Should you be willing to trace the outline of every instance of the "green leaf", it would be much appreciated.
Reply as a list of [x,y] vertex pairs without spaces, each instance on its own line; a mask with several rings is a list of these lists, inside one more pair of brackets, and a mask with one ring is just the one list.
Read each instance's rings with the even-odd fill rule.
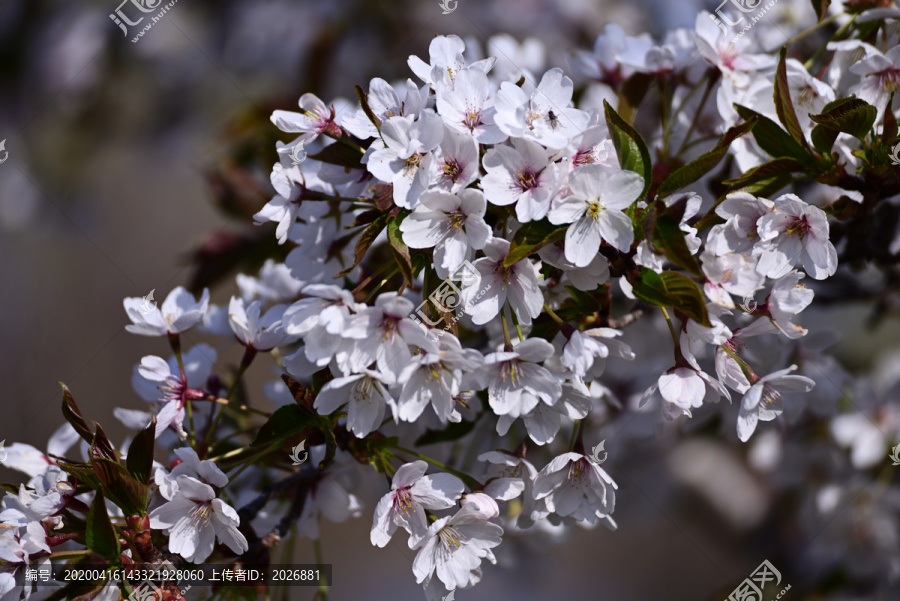
[[[697,276],[703,275],[700,266],[696,259],[691,253],[685,242],[685,233],[679,227],[679,221],[666,214],[662,214],[657,216],[651,224],[652,230],[651,241],[653,246],[673,264],[684,269]],[[651,219],[655,212],[648,211],[647,216]]]
[[719,141],[714,148],[670,174],[658,189],[657,197],[662,198],[677,190],[693,183],[712,170],[728,152],[734,140],[744,135],[752,130],[757,121],[757,117],[753,117],[740,124],[730,128]]
[[830,156],[834,144],[840,132],[827,128],[821,125],[816,125],[811,132],[811,140],[816,151],[826,156]]
[[462,421],[457,423],[450,422],[446,427],[439,430],[428,430],[418,438],[415,442],[416,447],[446,442],[456,441],[470,433],[477,423],[473,421]]
[[558,226],[554,225],[545,220],[527,222],[518,229],[510,245],[510,250],[503,262],[503,266],[508,267],[527,257],[548,245],[564,239],[568,225]]
[[273,413],[267,421],[260,429],[250,447],[257,447],[274,443],[281,443],[300,431],[317,426],[318,416],[305,407],[294,404],[281,407]]
[[148,427],[140,431],[134,438],[128,449],[128,453],[126,459],[126,468],[129,473],[134,479],[143,484],[149,484],[152,467],[155,442],[156,416],[154,415]]
[[806,168],[799,162],[789,158],[782,158],[772,160],[752,168],[737,178],[725,180],[724,184],[738,188],[742,188],[762,181],[771,179],[773,176],[786,175],[796,172],[805,172]]
[[774,86],[774,101],[778,117],[790,135],[809,152],[809,147],[798,119],[791,99],[786,70],[786,47],[782,47],[776,74]]
[[382,122],[373,112],[368,102],[366,93],[364,91],[359,85],[355,85],[355,92],[361,107],[364,113],[375,126],[378,131],[380,132]]
[[97,491],[92,503],[87,517],[86,544],[88,548],[111,562],[119,561],[120,547],[118,537],[109,517],[102,491]]
[[605,115],[611,138],[616,149],[621,167],[639,174],[644,178],[644,188],[636,200],[643,198],[647,193],[650,187],[652,179],[652,164],[647,146],[638,132],[628,123],[604,100]]
[[100,482],[97,478],[90,464],[75,464],[59,460],[57,462],[60,468],[77,481],[79,485],[84,484],[87,488],[96,489],[100,488]]
[[671,307],[680,311],[697,322],[707,327],[711,327],[702,291],[695,282],[683,274],[668,270],[659,275],[651,269],[643,268],[639,276],[629,278],[635,296],[642,301],[649,304],[662,307]]
[[363,261],[369,249],[386,225],[388,220],[388,214],[382,214],[364,230],[356,244],[354,262],[351,266],[339,273],[334,277],[341,277],[348,274]]
[[762,150],[774,158],[793,158],[810,168],[815,168],[815,161],[812,155],[774,121],[748,108],[735,104],[734,106],[739,115],[746,120],[756,115],[758,121],[752,131],[754,138]]
[[362,154],[355,148],[349,144],[345,143],[341,139],[327,146],[317,154],[309,155],[309,158],[322,162],[347,168],[365,170],[365,166],[361,162]]
[[387,230],[388,240],[391,247],[392,253],[408,285],[412,286],[414,281],[413,268],[410,253],[408,246],[404,243],[400,229],[400,224],[403,219],[400,215],[388,218]]
[[82,414],[71,392],[66,385],[60,382],[63,393],[63,400],[62,411],[65,418],[81,437],[89,443],[92,443],[94,435]]
[[820,114],[809,116],[815,123],[837,132],[847,133],[863,141],[870,131],[877,116],[877,109],[859,98],[843,98],[829,103]]
[[91,461],[91,466],[106,496],[114,503],[122,509],[126,516],[136,514],[145,515],[149,501],[149,487],[134,479],[120,464],[104,458],[94,457]]

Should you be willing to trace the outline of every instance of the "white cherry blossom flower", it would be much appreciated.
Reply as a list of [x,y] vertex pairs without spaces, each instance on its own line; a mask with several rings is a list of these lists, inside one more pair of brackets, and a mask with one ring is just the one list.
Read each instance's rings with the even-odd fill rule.
[[340,127],[334,122],[335,110],[333,105],[329,107],[314,94],[308,93],[302,96],[299,101],[301,113],[279,110],[274,111],[270,120],[282,131],[293,133],[302,133],[301,140],[304,144],[312,142],[322,133],[336,137],[341,137]]
[[560,189],[565,173],[565,166],[557,163],[551,163],[548,151],[537,143],[529,140],[521,139],[514,139],[511,146],[495,146],[486,153],[483,162],[487,175],[482,178],[481,186],[488,201],[494,205],[505,206],[515,203],[517,219],[522,223],[543,218],[547,214],[551,201]]
[[493,411],[498,415],[506,415],[516,418],[532,411],[540,401],[550,406],[555,404],[562,392],[560,382],[545,368],[537,364],[550,358],[553,354],[553,346],[546,341],[538,338],[529,338],[517,344],[512,351],[504,351],[492,353],[485,356],[481,376],[487,385],[489,403]]
[[521,324],[528,324],[541,313],[544,299],[537,282],[537,272],[534,266],[527,258],[523,259],[508,267],[502,265],[509,252],[510,243],[504,239],[494,238],[484,246],[485,257],[478,259],[473,263],[479,274],[478,282],[462,290],[462,296],[474,323],[484,324],[495,318],[508,302]]
[[534,496],[536,501],[543,501],[545,509],[537,511],[541,518],[550,513],[595,525],[599,520],[607,520],[613,524],[610,514],[614,512],[616,484],[606,471],[583,455],[569,452],[556,457],[538,473],[534,483]]
[[485,557],[494,564],[496,561],[490,549],[500,545],[503,529],[499,526],[481,518],[477,504],[469,504],[462,507],[454,516],[441,518],[430,525],[426,535],[418,544],[419,550],[413,562],[413,572],[418,583],[428,584],[435,574],[448,590],[467,587],[476,583],[480,578],[479,566]]
[[760,256],[757,268],[762,274],[774,279],[782,278],[799,262],[807,274],[814,279],[821,280],[833,275],[837,268],[837,253],[829,238],[829,227],[826,214],[817,207],[807,204],[793,194],[786,194],[776,199],[773,210],[759,219],[758,228],[761,243],[754,249],[754,253]]
[[282,304],[276,305],[268,309],[265,314],[261,315],[262,305],[260,301],[254,301],[245,307],[245,301],[238,297],[232,297],[229,306],[228,316],[230,325],[237,339],[245,346],[256,351],[268,351],[276,347],[286,345],[296,341],[297,336],[286,332],[282,321],[288,305]]
[[418,460],[399,467],[392,478],[391,491],[382,497],[376,506],[370,536],[372,544],[379,547],[386,547],[399,525],[410,534],[409,541],[410,548],[415,548],[428,532],[428,524],[424,510],[438,510],[452,508],[465,490],[463,482],[455,476],[445,473],[426,475],[427,465],[425,461]]
[[722,31],[714,21],[711,14],[706,11],[700,11],[695,20],[695,34],[696,46],[703,58],[718,68],[727,77],[731,79],[739,86],[745,86],[749,81],[750,73],[775,66],[775,61],[772,56],[765,54],[753,54],[746,52],[751,43],[748,38],[740,37],[737,42],[733,42],[733,34]]
[[480,144],[496,144],[505,140],[507,136],[494,122],[495,110],[491,96],[489,80],[484,72],[476,68],[469,68],[458,71],[451,85],[437,85],[436,107],[447,126],[457,132],[470,134]]
[[[420,88],[411,79],[407,79],[404,85],[396,89],[383,79],[379,78],[374,78],[370,81],[368,94],[366,98],[370,108],[375,117],[382,121],[397,116],[410,116],[417,117],[426,106],[428,97],[428,86]],[[342,127],[352,134],[363,140],[379,136],[378,130],[360,106],[353,112],[343,116],[341,123]]]
[[216,497],[212,487],[188,476],[182,475],[177,477],[177,490],[172,498],[149,514],[151,528],[167,530],[169,535],[169,550],[194,563],[201,563],[211,555],[217,539],[239,555],[248,550],[248,544],[246,538],[238,529],[240,522],[237,512],[229,505]]
[[126,326],[126,330],[132,333],[147,336],[160,336],[168,334],[176,334],[186,331],[201,321],[208,309],[209,303],[209,291],[205,288],[199,302],[184,287],[178,286],[170,292],[160,307],[149,305],[142,297],[129,297],[124,300],[124,307],[133,325]]
[[716,207],[716,214],[727,221],[723,224],[718,224],[711,229],[707,239],[707,248],[718,256],[734,253],[747,254],[751,252],[760,239],[758,233],[758,221],[765,215],[769,214],[775,204],[770,200],[756,197],[744,192],[735,192],[727,195],[724,201]]
[[502,132],[514,138],[523,138],[533,140],[551,149],[558,150],[566,146],[569,139],[586,128],[589,118],[587,113],[571,106],[574,85],[571,79],[565,76],[561,69],[555,68],[546,72],[537,87],[527,82],[521,87],[511,82],[503,82],[496,96],[496,111],[495,122]]
[[795,324],[791,320],[811,303],[815,293],[798,282],[805,276],[801,273],[794,271],[779,279],[775,282],[767,299],[765,309],[768,314],[772,324],[789,339],[795,339],[805,335],[807,330]]
[[769,374],[761,378],[751,385],[741,400],[737,426],[737,433],[740,440],[745,443],[756,429],[758,421],[771,421],[783,412],[782,392],[807,392],[812,389],[815,384],[813,380],[803,376],[789,374],[797,369],[796,364],[789,367]]
[[883,54],[879,52],[863,59],[849,67],[850,72],[860,76],[860,83],[849,90],[863,100],[876,107],[881,115],[891,92],[900,89],[900,46],[894,46]]
[[391,376],[364,368],[361,373],[335,378],[324,385],[316,397],[314,407],[323,415],[327,415],[339,409],[342,405],[347,404],[347,426],[358,438],[362,438],[379,427],[384,418],[385,406],[397,407],[386,387],[393,384],[394,380]]
[[[459,71],[468,67],[463,56],[465,49],[465,42],[456,35],[449,36],[437,36],[431,42],[429,48],[430,65],[416,56],[409,56],[408,63],[410,69],[423,81],[433,86],[438,83],[451,84]],[[488,73],[496,61],[494,57],[473,62],[469,68]]]
[[409,216],[404,219],[400,226],[404,242],[411,248],[427,248],[434,247],[434,265],[439,277],[446,277],[460,267],[463,262],[472,258],[473,251],[482,249],[491,237],[491,230],[484,220],[486,209],[486,203],[482,192],[474,189],[465,189],[454,195],[442,192],[428,192],[422,195],[419,206]]
[[443,122],[437,114],[425,110],[416,121],[412,116],[391,117],[382,123],[381,138],[384,142],[384,147],[379,147],[380,142],[373,143],[367,156],[367,170],[380,180],[393,185],[394,201],[398,206],[409,209],[414,208],[418,202],[419,197],[428,187],[430,163],[433,159],[431,152],[440,145],[443,135]]
[[566,232],[565,245],[565,258],[580,268],[588,265],[597,253],[603,240],[623,252],[629,250],[634,238],[632,222],[623,211],[635,201],[643,188],[643,178],[636,173],[611,169],[598,165],[587,165],[575,171],[569,181],[570,195],[554,201],[547,218],[554,224],[572,224]]
[[443,138],[439,147],[434,151],[429,178],[430,185],[435,189],[454,194],[466,189],[479,175],[479,144],[472,135],[467,133],[460,133],[445,127]]
[[574,49],[569,58],[569,63],[575,73],[582,77],[605,82],[612,85],[618,85],[633,73],[632,69],[621,64],[618,59],[619,54],[624,50],[627,36],[620,26],[613,23],[605,25],[602,33],[596,37],[592,52]]
[[[538,403],[532,410],[521,417],[530,438],[535,444],[542,445],[548,444],[556,438],[562,424],[562,418],[566,417],[573,421],[585,418],[592,408],[592,403],[587,390],[583,384],[577,384],[573,383],[563,383],[561,394],[558,401],[551,405],[544,403]],[[498,419],[496,431],[502,436],[506,434],[516,418],[509,415],[501,415]]]
[[459,418],[455,408],[455,399],[463,390],[462,385],[464,374],[475,370],[478,365],[479,353],[473,349],[463,349],[458,340],[451,334],[446,334],[439,339],[439,348],[413,356],[411,361],[400,374],[399,381],[404,383],[397,401],[398,407],[397,416],[400,420],[410,422],[416,421],[430,404],[442,424],[454,417],[457,422]]

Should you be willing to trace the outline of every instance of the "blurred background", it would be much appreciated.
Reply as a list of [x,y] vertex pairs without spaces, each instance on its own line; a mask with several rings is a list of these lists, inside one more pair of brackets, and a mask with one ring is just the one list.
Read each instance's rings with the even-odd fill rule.
[[[86,416],[101,422],[116,442],[125,432],[111,416],[112,407],[146,408],[130,385],[132,370],[144,354],[169,355],[164,340],[127,334],[122,298],[155,292],[158,303],[177,284],[199,288],[228,272],[223,284],[213,288],[213,302],[223,302],[233,292],[234,256],[251,254],[272,241],[272,227],[254,228],[249,217],[274,194],[267,182],[280,133],[267,120],[274,108],[292,110],[303,92],[313,92],[328,102],[353,96],[353,86],[377,76],[391,81],[412,76],[405,63],[410,54],[426,57],[433,36],[453,33],[482,45],[499,31],[543,42],[547,66],[566,66],[565,55],[571,48],[589,49],[605,23],[617,23],[631,35],[693,25],[698,8],[715,9],[689,0],[459,0],[457,10],[444,16],[437,0],[180,0],[136,44],[110,19],[118,0],[1,0],[0,5],[0,137],[9,155],[0,166],[0,438],[43,447],[61,422],[59,380],[69,385]],[[646,439],[606,465],[620,486],[616,511],[618,532],[573,530],[569,543],[551,546],[523,536],[500,547],[501,566],[487,567],[481,585],[458,594],[458,600],[607,599],[618,601],[660,599],[721,600],[766,558],[782,571],[783,581],[794,586],[785,599],[805,599],[803,587],[812,577],[802,570],[810,538],[773,523],[790,510],[747,465],[744,451],[702,434],[686,441]],[[324,560],[334,565],[333,601],[368,599],[419,600],[424,598],[409,569],[414,553],[398,540],[381,551],[368,543],[372,501],[368,499],[362,518],[342,524],[323,523]],[[876,356],[897,346],[897,322],[884,319],[876,330],[867,327],[865,306],[842,307],[824,314],[805,313],[803,322],[840,326],[844,338],[832,351],[849,370],[871,366]],[[259,364],[250,372],[251,386],[273,379],[268,366]],[[900,599],[897,589],[881,587],[877,596],[839,598]],[[309,541],[300,548],[297,561],[313,562]],[[313,589],[295,588],[291,599],[312,599]],[[817,537],[842,537],[824,524]],[[190,266],[191,257],[209,259],[202,270]],[[16,475],[0,467],[3,481],[18,481]],[[740,490],[739,503],[725,493]],[[186,346],[204,339],[191,334]]]

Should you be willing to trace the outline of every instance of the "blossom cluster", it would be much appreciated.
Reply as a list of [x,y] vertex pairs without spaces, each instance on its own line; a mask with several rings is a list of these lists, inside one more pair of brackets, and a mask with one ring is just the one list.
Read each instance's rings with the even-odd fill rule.
[[[760,425],[785,414],[785,428],[802,413],[832,414],[800,394],[823,387],[823,373],[840,373],[799,343],[809,332],[796,321],[816,296],[807,284],[832,278],[853,241],[834,240],[833,225],[867,206],[889,179],[885,139],[897,133],[893,94],[900,70],[896,8],[856,18],[889,22],[874,45],[860,39],[830,42],[832,59],[823,80],[796,58],[756,51],[751,36],[734,40],[706,12],[658,42],[608,25],[592,49],[570,55],[571,78],[504,36],[493,42],[504,56],[483,58],[456,35],[435,37],[426,59],[409,57],[413,78],[393,84],[379,78],[356,90],[359,106],[303,94],[299,112],[274,111],[273,125],[295,138],[279,145],[270,180],[276,194],[254,217],[258,226],[273,222],[276,241],[291,248],[282,263],[270,258],[255,276],[237,276],[238,293],[222,306],[178,286],[158,308],[139,298],[124,299],[130,333],[167,338],[174,355],[142,357],[132,383],[150,410],[116,409],[116,418],[138,433],[117,451],[97,424],[91,429],[66,388],[63,400],[67,421],[43,453],[27,445],[12,445],[7,463],[33,478],[2,503],[0,596],[17,592],[23,566],[49,560],[68,511],[101,511],[127,520],[128,530],[94,552],[150,562],[154,537],[188,562],[204,562],[216,553],[240,557],[276,544],[294,523],[302,535],[318,539],[321,515],[338,522],[362,514],[363,465],[382,473],[370,533],[372,545],[384,548],[400,528],[417,554],[410,569],[430,601],[477,584],[505,537],[570,525],[613,527],[617,483],[585,447],[620,415],[659,415],[671,421],[718,416],[729,425],[723,436],[749,442]],[[900,418],[893,411],[888,435],[861,412],[838,415],[830,425],[837,445],[850,448],[856,467],[871,466],[888,441],[900,437]],[[273,356],[281,377],[265,389],[279,409],[270,414],[243,398],[242,376],[260,354]],[[653,81],[663,114],[642,136],[633,123]],[[286,451],[302,440],[312,440],[309,463],[294,469]],[[237,371],[221,377],[218,357],[237,345],[243,354]],[[432,443],[464,444],[444,462],[420,453]],[[170,446],[177,458],[168,468],[152,459],[156,444]],[[182,342],[196,332],[218,339],[182,350]],[[84,463],[61,460],[81,437]],[[834,507],[841,492],[823,491],[816,503]],[[773,428],[751,444],[772,446]],[[291,489],[297,499],[275,499],[275,491]],[[273,475],[286,468],[293,474],[278,482]]]

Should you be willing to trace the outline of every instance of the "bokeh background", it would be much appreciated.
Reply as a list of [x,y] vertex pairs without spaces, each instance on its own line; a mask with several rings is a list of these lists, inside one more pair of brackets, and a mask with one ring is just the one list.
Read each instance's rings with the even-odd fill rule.
[[[605,23],[616,22],[630,35],[692,25],[698,8],[715,9],[689,0],[459,0],[456,11],[444,16],[436,0],[181,0],[135,44],[110,19],[118,0],[1,0],[0,5],[0,135],[10,156],[0,169],[0,438],[42,447],[61,420],[58,380],[68,384],[86,415],[101,422],[115,441],[126,433],[111,416],[113,407],[145,408],[129,383],[134,365],[146,354],[169,355],[163,340],[128,335],[122,298],[155,292],[158,302],[176,285],[201,284],[212,275],[191,267],[191,257],[229,254],[273,238],[271,228],[255,228],[247,218],[274,194],[266,183],[280,133],[267,120],[273,108],[292,109],[303,92],[313,92],[327,101],[352,97],[354,84],[365,85],[375,75],[390,80],[412,76],[405,64],[410,53],[425,57],[434,35],[455,34],[482,44],[498,31],[543,42],[549,66],[562,66],[571,47],[589,48]],[[794,587],[785,598],[802,599],[804,539],[784,539],[772,534],[773,494],[733,447],[703,436],[682,442],[646,438],[606,464],[620,486],[616,514],[618,532],[574,530],[568,543],[556,546],[522,536],[500,547],[501,566],[487,567],[481,585],[458,594],[458,600],[607,599],[616,601],[722,599],[765,558],[771,560]],[[418,600],[423,597],[409,570],[414,553],[398,541],[379,551],[368,540],[372,504],[370,499],[361,519],[322,526],[325,561],[334,564],[333,601],[368,599]],[[843,331],[842,342],[831,350],[849,369],[867,368],[897,345],[897,323],[888,319],[869,329],[865,305],[804,314],[804,324],[826,323]],[[261,363],[250,371],[251,390],[274,375]],[[233,291],[233,277],[213,289],[213,299],[221,303]],[[304,541],[296,560],[312,562],[312,546]],[[291,590],[290,599],[312,599],[312,588]],[[16,475],[0,467],[3,481],[16,481]],[[895,589],[884,589],[884,599],[900,599]]]

